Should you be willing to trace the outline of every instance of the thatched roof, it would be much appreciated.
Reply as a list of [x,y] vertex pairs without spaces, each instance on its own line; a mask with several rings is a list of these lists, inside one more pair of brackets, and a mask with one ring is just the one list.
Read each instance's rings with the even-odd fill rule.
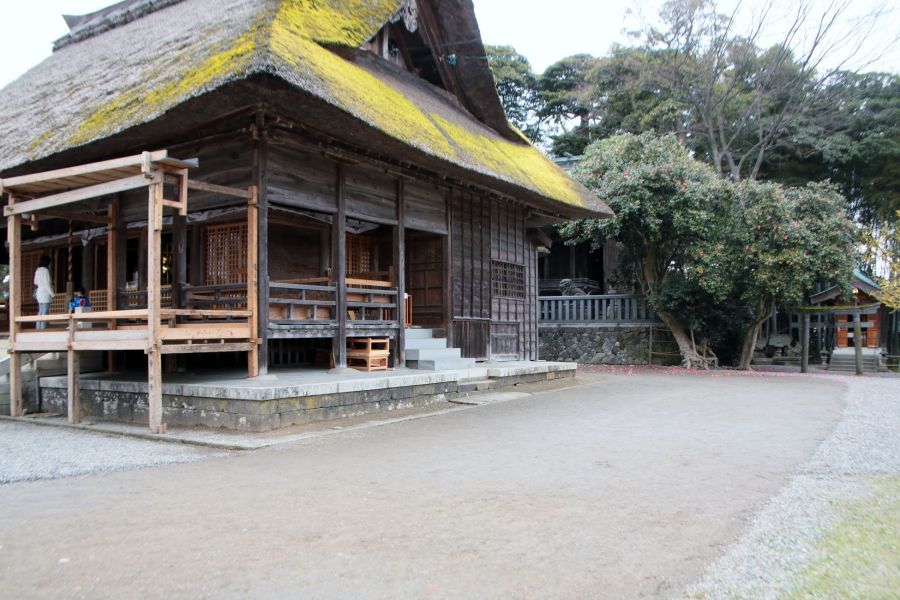
[[[0,172],[98,142],[156,120],[188,101],[233,83],[263,75],[277,78],[425,154],[580,210],[589,207],[608,212],[604,205],[526,142],[487,126],[486,121],[496,123],[499,101],[493,89],[485,95],[485,61],[459,61],[464,88],[454,97],[409,74],[376,64],[380,61],[353,58],[364,53],[352,52],[374,35],[404,3],[399,0],[126,0],[102,15],[75,21],[70,35],[58,42],[58,51],[0,92]],[[452,36],[469,34],[452,52],[483,52],[474,16],[471,0],[443,0],[429,4],[439,22],[454,22]]]

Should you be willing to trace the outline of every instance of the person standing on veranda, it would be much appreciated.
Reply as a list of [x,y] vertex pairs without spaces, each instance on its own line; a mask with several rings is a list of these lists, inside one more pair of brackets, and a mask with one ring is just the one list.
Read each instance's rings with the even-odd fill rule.
[[[49,268],[51,261],[50,256],[44,255],[40,258],[39,266],[35,272],[34,279],[35,291],[34,296],[38,303],[38,315],[45,315],[49,314],[51,302],[55,294],[53,287]],[[37,322],[37,329],[46,329],[47,323],[45,322]]]

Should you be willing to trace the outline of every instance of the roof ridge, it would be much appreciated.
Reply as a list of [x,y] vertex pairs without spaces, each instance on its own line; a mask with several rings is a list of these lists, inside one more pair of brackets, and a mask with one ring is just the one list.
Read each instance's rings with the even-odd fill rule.
[[98,35],[136,20],[148,14],[179,3],[184,0],[123,0],[123,1],[91,13],[78,16],[63,15],[70,28],[70,32],[53,42],[53,52],[57,51],[67,46]]

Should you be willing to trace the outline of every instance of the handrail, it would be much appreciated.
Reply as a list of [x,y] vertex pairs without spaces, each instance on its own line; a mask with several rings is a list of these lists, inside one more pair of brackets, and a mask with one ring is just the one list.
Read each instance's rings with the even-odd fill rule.
[[545,324],[569,323],[573,324],[604,323],[653,323],[659,320],[644,298],[626,294],[607,294],[605,295],[549,296],[539,296],[539,322]]

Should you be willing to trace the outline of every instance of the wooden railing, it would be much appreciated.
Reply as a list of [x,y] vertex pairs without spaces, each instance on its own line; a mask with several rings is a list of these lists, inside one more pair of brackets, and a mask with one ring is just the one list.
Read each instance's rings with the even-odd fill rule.
[[622,294],[615,295],[579,296],[539,296],[539,320],[540,324],[559,323],[571,324],[586,323],[651,323],[659,320],[643,298]]
[[367,323],[378,324],[397,321],[397,289],[391,288],[352,287],[347,289],[347,304],[348,320],[356,324]]
[[[333,325],[337,320],[337,288],[327,277],[292,280],[269,281],[270,322],[281,324],[306,324]],[[347,321],[356,324],[385,324],[396,322],[398,313],[397,290],[387,282],[354,278],[348,278],[347,299]]]
[[328,285],[319,285],[286,281],[271,281],[269,285],[269,321],[274,322],[305,323],[314,324],[327,324],[335,322],[336,306],[336,287]]

